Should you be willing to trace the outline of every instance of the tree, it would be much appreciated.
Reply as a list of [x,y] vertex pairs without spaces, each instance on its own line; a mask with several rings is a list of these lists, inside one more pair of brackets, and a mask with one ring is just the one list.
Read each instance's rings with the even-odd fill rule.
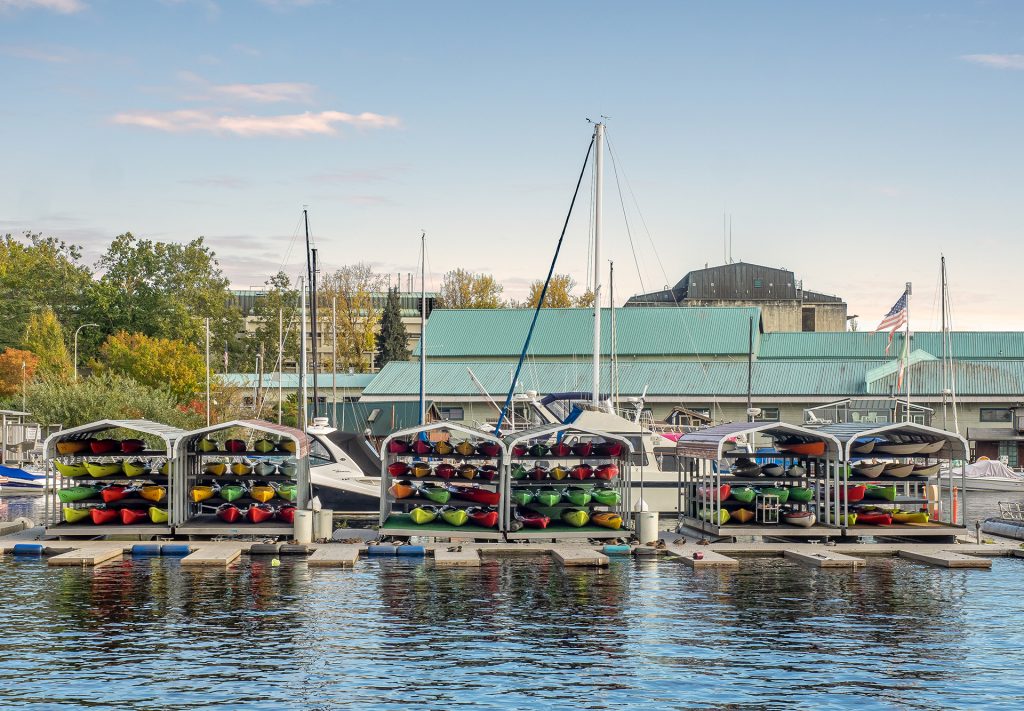
[[40,359],[31,352],[7,347],[0,355],[0,398],[9,398],[22,392],[23,382],[29,382],[33,379]]
[[251,333],[246,340],[247,349],[244,358],[246,363],[254,363],[256,354],[264,358],[264,370],[273,371],[277,360],[280,320],[283,315],[285,336],[282,346],[283,359],[294,362],[299,358],[298,339],[296,335],[299,329],[299,291],[293,287],[287,273],[279,272],[265,282],[266,289],[263,296],[256,299],[252,313],[257,323],[255,332]]
[[[568,274],[553,274],[545,298],[543,308],[594,307],[594,295],[592,290],[588,289],[580,297],[576,297],[571,293],[577,284],[574,278]],[[530,286],[529,295],[524,305],[528,308],[536,308],[544,285],[544,280],[536,280]]]
[[448,272],[444,275],[437,301],[437,308],[460,309],[488,309],[503,308],[505,304],[502,299],[503,286],[495,281],[492,275],[484,274],[475,274],[467,270],[459,268]]
[[138,333],[130,334],[122,331],[107,338],[100,350],[99,359],[93,363],[94,370],[127,376],[145,386],[167,390],[179,405],[187,403],[205,389],[206,370],[203,356],[194,345],[178,340],[151,337]]
[[[340,369],[354,368],[363,372],[370,368],[376,348],[376,336],[380,310],[375,301],[374,296],[384,291],[386,282],[384,277],[374,272],[370,265],[362,262],[352,265],[346,265],[322,278],[319,291],[318,302],[322,316],[337,302],[338,348],[333,354],[336,366]],[[321,339],[328,335],[321,323]]]
[[405,325],[401,319],[401,313],[398,289],[388,289],[387,300],[381,318],[380,334],[378,340],[378,355],[377,366],[381,368],[389,362],[408,360],[410,355],[407,344],[407,334]]
[[40,312],[32,314],[29,318],[23,342],[24,347],[39,358],[38,372],[43,377],[70,377],[72,373],[72,364],[61,325],[52,309],[48,305]]

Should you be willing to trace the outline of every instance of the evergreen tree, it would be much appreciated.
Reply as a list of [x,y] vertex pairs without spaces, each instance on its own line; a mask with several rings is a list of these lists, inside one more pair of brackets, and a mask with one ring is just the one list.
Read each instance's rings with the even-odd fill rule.
[[398,289],[389,289],[386,303],[381,318],[380,334],[378,341],[378,365],[382,367],[391,361],[397,361],[408,360],[410,355],[407,345],[407,334],[405,326],[401,319],[401,313]]

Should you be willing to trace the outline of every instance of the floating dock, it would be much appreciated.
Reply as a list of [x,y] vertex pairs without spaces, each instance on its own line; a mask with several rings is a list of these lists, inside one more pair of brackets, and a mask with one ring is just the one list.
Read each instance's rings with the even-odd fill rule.
[[990,569],[992,565],[991,560],[948,550],[942,550],[929,552],[909,549],[904,549],[899,552],[899,557],[944,568],[965,568]]
[[824,568],[845,568],[854,569],[862,567],[866,564],[863,559],[836,552],[828,549],[820,550],[791,549],[784,551],[784,557],[813,567]]

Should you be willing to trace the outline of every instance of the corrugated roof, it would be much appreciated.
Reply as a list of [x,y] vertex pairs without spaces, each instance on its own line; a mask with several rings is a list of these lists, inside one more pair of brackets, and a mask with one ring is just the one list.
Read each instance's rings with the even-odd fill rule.
[[[299,385],[299,378],[297,373],[263,373],[263,388],[277,388],[280,380],[281,388],[286,389],[296,389]],[[339,373],[336,376],[337,387],[342,388],[359,389],[364,387],[372,381],[375,374],[355,373],[357,374]],[[228,386],[252,388],[256,386],[259,379],[256,373],[229,373],[217,376]],[[317,376],[317,385],[321,388],[331,388],[334,375],[330,373],[322,373]],[[313,374],[307,374],[307,383],[311,388],[313,383]]]
[[[996,361],[956,361],[952,363],[952,372],[955,376],[957,395],[1008,395],[1014,398],[1024,400],[1024,361]],[[938,360],[913,364],[907,371],[912,394],[940,395],[943,390],[942,362]],[[868,393],[888,394],[895,386],[896,373],[892,373],[871,382],[868,386]]]
[[724,443],[737,437],[755,433],[782,439],[791,439],[802,442],[814,442],[825,441],[831,456],[837,456],[840,452],[839,442],[821,430],[813,430],[786,423],[731,422],[687,433],[677,439],[677,448],[680,454],[693,457],[716,458],[721,455]]
[[[902,352],[904,333],[897,333],[887,355],[888,334],[871,332],[788,332],[784,333],[767,333],[761,336],[758,359],[878,359],[893,358]],[[950,332],[949,355],[960,360],[981,360],[1024,359],[1024,332]],[[913,332],[912,350],[923,350],[939,358],[942,354],[942,332]]]
[[[632,307],[616,310],[616,329],[617,351],[620,356],[705,355],[745,355],[748,351],[748,318],[755,318],[755,353],[760,329],[760,309],[747,307],[733,308],[696,307],[675,309]],[[490,357],[519,357],[534,313],[533,309],[478,309],[456,310],[437,309],[431,313],[427,323],[426,337],[428,357],[471,358]],[[581,356],[592,353],[593,311],[589,309],[541,309],[529,352],[533,356]],[[610,333],[610,313],[606,308],[602,313],[602,333],[607,353]]]

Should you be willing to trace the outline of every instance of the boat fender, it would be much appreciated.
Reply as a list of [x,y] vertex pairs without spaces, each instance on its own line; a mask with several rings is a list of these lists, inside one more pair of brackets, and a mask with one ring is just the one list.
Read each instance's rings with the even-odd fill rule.
[[12,555],[16,557],[42,557],[44,553],[44,547],[42,544],[30,543],[18,543],[20,544],[15,544],[12,550]]
[[312,551],[304,544],[281,544],[278,551],[280,555],[309,555]]
[[157,544],[136,544],[131,547],[131,557],[153,557],[161,555],[161,546]]
[[605,545],[603,548],[603,553],[607,555],[630,555],[632,550],[631,546],[627,545]]
[[161,555],[167,557],[184,557],[190,555],[192,551],[190,547],[186,544],[164,544],[161,548]]
[[277,555],[279,551],[278,545],[274,544],[252,544],[248,551],[250,555]]
[[404,545],[402,546],[398,546],[396,550],[396,555],[406,557],[424,557],[426,552],[424,546],[414,545]]
[[396,555],[396,546],[390,545],[371,545],[367,547],[367,556],[391,556]]

